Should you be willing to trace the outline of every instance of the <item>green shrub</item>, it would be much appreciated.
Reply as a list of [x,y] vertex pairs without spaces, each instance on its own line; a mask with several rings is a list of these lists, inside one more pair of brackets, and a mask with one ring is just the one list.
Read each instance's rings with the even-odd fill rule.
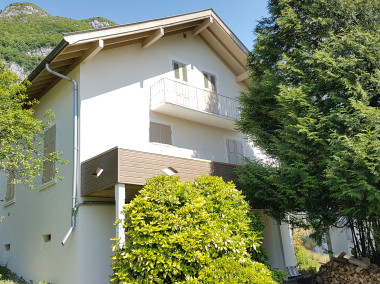
[[272,278],[272,272],[263,264],[244,258],[237,260],[229,256],[223,256],[223,257],[215,259],[206,267],[200,271],[198,279],[186,282],[189,284],[208,284],[212,283],[219,284],[217,283],[239,284],[243,283],[250,284],[273,284],[277,283]]
[[277,283],[283,283],[286,279],[287,281],[288,276],[287,273],[279,269],[276,269],[272,271],[272,276],[273,280]]
[[5,266],[0,266],[0,284],[26,284],[29,282],[26,282],[23,278],[18,276],[7,267]]
[[318,262],[314,261],[308,252],[307,248],[301,247],[295,247],[295,252],[297,267],[298,271],[302,274],[305,274],[314,273],[319,269],[320,265]]
[[302,242],[304,247],[309,250],[313,250],[313,248],[318,246],[318,245],[317,241],[310,236],[305,236],[303,237],[302,238]]
[[[213,260],[226,256],[234,257],[236,259],[247,259],[251,256],[246,252],[249,247],[259,247],[259,237],[251,228],[251,218],[247,215],[250,211],[249,205],[232,183],[226,183],[219,177],[202,176],[196,179],[194,183],[187,182],[183,183],[177,177],[157,176],[147,181],[145,186],[134,200],[124,207],[123,214],[125,214],[124,227],[126,234],[126,241],[121,245],[117,239],[113,247],[115,254],[112,258],[112,267],[114,272],[111,278],[111,283],[181,283],[197,279],[201,270],[204,276],[211,269],[219,267]],[[258,277],[267,277],[267,271],[264,267],[252,262]],[[249,268],[242,266],[244,270]]]

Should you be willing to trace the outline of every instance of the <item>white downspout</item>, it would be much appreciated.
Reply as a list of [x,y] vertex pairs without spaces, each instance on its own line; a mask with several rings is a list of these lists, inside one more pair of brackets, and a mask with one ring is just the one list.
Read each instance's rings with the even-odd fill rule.
[[73,155],[73,174],[72,197],[72,209],[71,226],[62,241],[62,245],[64,245],[69,237],[76,226],[76,215],[78,206],[76,206],[77,193],[78,183],[79,153],[79,114],[78,107],[79,103],[78,92],[78,87],[77,82],[73,79],[57,72],[51,70],[47,62],[45,66],[48,72],[56,76],[69,81],[73,83],[74,93],[74,120],[73,124],[74,130],[73,135],[74,133],[73,150],[74,150]]

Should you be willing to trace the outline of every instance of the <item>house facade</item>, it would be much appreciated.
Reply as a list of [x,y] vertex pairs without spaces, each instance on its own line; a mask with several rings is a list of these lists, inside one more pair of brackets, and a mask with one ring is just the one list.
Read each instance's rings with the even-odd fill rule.
[[[238,95],[247,88],[246,48],[211,9],[188,14],[97,30],[66,34],[61,42],[29,76],[32,85],[28,89],[29,96],[41,100],[35,108],[37,118],[42,118],[45,110],[51,109],[56,117],[54,123],[46,132],[44,138],[45,151],[62,151],[64,159],[70,162],[65,165],[46,164],[42,177],[36,178],[37,189],[32,191],[23,186],[11,187],[4,175],[0,180],[2,203],[0,216],[6,216],[0,226],[0,262],[28,280],[56,283],[109,283],[112,238],[123,236],[122,228],[114,228],[115,219],[119,219],[122,206],[133,198],[143,186],[146,179],[170,170],[183,180],[191,180],[202,174],[218,175],[229,181],[235,178],[234,167],[246,158],[253,159],[264,155],[236,129],[234,122],[239,116]],[[288,225],[279,225],[268,217],[263,217],[267,224],[264,245],[269,251],[272,267],[287,271],[296,264]],[[64,180],[53,178],[55,166],[59,166],[59,173]],[[77,85],[77,93],[73,85],[73,79]]]

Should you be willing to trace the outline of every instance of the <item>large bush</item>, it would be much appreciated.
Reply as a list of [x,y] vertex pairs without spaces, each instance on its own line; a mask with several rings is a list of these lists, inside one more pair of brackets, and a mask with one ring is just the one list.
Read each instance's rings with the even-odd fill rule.
[[232,183],[226,183],[219,177],[202,176],[196,179],[194,183],[187,182],[183,183],[176,177],[157,176],[147,181],[146,185],[132,202],[126,205],[123,212],[125,216],[124,225],[126,240],[122,245],[118,239],[114,247],[115,252],[112,265],[113,270],[112,283],[182,283],[188,281],[203,281],[199,277],[201,270],[203,277],[217,266],[214,261],[225,256],[244,264],[243,270],[247,270],[250,265],[258,275],[265,272],[264,277],[271,274],[267,268],[254,269],[258,264],[249,260],[250,256],[246,249],[258,247],[260,237],[250,228],[251,220],[248,214],[250,210],[249,206],[241,194]]

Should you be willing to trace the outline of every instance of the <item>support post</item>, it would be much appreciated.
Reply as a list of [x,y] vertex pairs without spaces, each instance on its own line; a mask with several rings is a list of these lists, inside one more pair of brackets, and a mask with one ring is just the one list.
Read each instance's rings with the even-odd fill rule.
[[123,225],[124,223],[124,214],[121,213],[125,204],[125,184],[116,184],[115,187],[115,210],[116,220],[121,220],[121,222],[117,225],[116,230],[116,238],[120,238],[120,246],[124,245],[125,239],[125,234]]

